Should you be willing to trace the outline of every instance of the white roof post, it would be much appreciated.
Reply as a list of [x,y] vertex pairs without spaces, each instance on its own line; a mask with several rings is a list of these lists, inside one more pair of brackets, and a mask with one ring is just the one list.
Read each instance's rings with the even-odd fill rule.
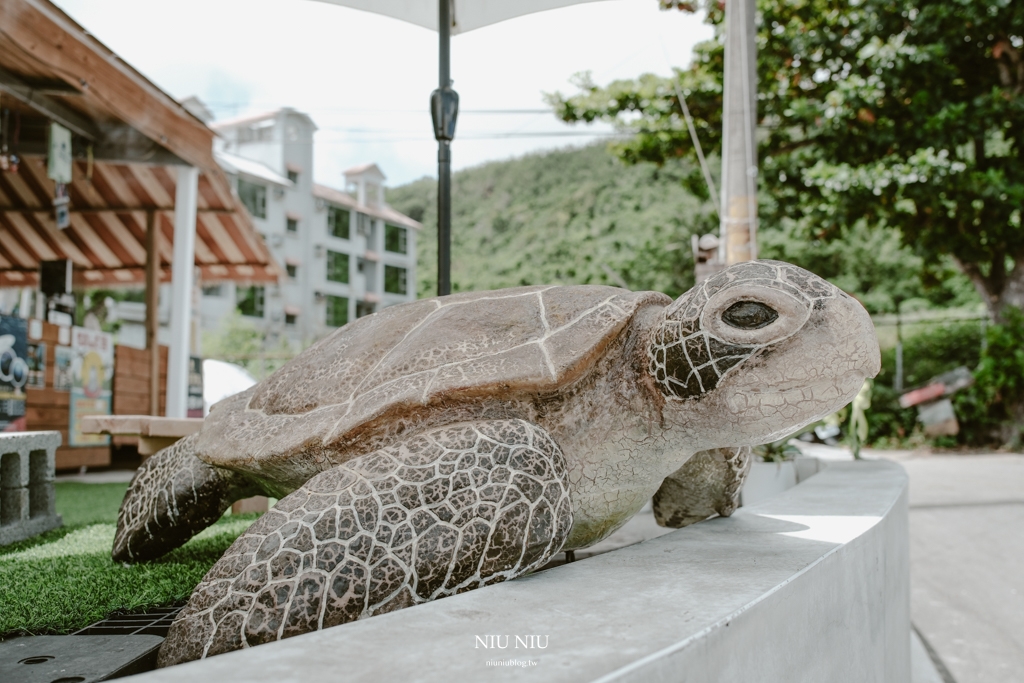
[[172,261],[172,293],[169,352],[166,391],[166,417],[185,418],[187,411],[187,396],[191,347],[191,332],[195,253],[195,239],[199,172],[196,167],[178,167],[175,199],[173,256]]

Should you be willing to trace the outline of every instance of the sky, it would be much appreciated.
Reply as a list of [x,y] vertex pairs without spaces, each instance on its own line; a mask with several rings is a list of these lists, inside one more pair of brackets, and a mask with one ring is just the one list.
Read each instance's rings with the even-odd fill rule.
[[[198,95],[220,119],[288,106],[310,115],[319,128],[314,140],[314,176],[319,183],[343,187],[342,170],[373,161],[381,167],[392,187],[436,174],[436,149],[429,112],[429,94],[437,85],[437,33],[395,19],[312,0],[55,0],[56,4],[133,67],[177,99]],[[712,36],[699,15],[659,10],[657,0],[603,0],[517,18],[452,37],[452,78],[461,103],[453,154],[454,170],[541,150],[586,144],[614,133],[608,125],[572,126],[559,122],[543,103],[543,92],[573,93],[572,75],[589,70],[598,85],[646,73],[669,74],[672,66],[684,67],[691,62],[693,45]]]

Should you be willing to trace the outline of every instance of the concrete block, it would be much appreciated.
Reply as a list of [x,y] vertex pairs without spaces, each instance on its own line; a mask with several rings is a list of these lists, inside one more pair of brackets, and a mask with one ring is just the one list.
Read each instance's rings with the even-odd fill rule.
[[741,491],[741,506],[745,507],[758,504],[780,494],[797,485],[798,481],[796,468],[793,461],[783,461],[781,462],[754,462]]
[[54,431],[40,432],[0,433],[0,545],[4,545],[30,537],[61,525],[62,521],[55,511],[54,481],[55,477],[55,452],[62,442],[61,433]]
[[823,469],[823,465],[818,458],[805,456],[799,456],[793,459],[797,483],[800,483],[813,476]]

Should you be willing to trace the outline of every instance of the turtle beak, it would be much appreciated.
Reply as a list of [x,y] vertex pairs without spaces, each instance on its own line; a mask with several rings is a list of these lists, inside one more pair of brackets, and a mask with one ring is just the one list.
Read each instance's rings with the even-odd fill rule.
[[857,369],[862,375],[864,379],[875,378],[881,369],[880,351],[876,332],[869,314],[859,301],[842,292],[835,301],[836,309],[833,314],[837,323],[837,341],[845,341],[849,355],[849,362],[857,365]]

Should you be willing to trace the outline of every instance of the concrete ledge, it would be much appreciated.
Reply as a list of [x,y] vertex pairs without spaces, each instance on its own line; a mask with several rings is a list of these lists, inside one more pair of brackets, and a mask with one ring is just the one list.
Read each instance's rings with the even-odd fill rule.
[[757,682],[904,683],[910,680],[910,640],[907,477],[900,466],[884,461],[838,462],[781,495],[763,503],[632,546],[502,584],[401,611],[136,677],[137,681],[235,680],[300,683],[345,681],[630,681]]

